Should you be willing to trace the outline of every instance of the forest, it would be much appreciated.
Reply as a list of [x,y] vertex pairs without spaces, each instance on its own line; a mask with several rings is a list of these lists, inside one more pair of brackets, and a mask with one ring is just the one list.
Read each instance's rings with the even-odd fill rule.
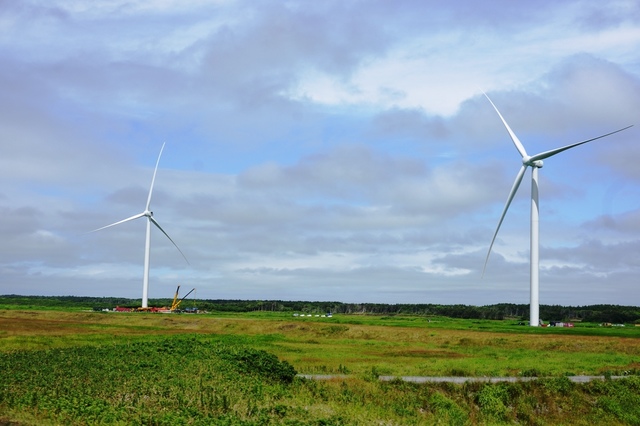
[[[471,319],[516,320],[527,321],[529,314],[529,305],[505,303],[479,306],[456,304],[452,305],[432,304],[403,304],[355,303],[310,301],[256,300],[186,299],[181,307],[197,307],[200,311],[219,312],[244,312],[265,311],[316,314],[327,314],[409,315],[428,316],[444,316],[452,318]],[[640,323],[640,307],[632,306],[607,305],[571,306],[549,305],[540,305],[540,317],[546,321],[563,321],[624,324]],[[140,299],[134,299],[111,297],[53,296],[0,295],[0,306],[29,308],[30,307],[111,309],[117,306],[126,307],[140,307]],[[149,299],[150,306],[171,306],[172,299]]]

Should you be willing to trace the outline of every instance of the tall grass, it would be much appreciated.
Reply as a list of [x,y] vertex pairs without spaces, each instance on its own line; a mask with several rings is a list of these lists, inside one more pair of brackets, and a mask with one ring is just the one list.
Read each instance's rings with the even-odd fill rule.
[[223,342],[214,337],[191,335],[169,337],[146,341],[92,347],[86,346],[47,350],[16,351],[0,354],[0,368],[5,374],[0,389],[0,416],[30,424],[143,424],[166,425],[187,424],[202,425],[219,424],[242,425],[314,425],[389,424],[393,425],[526,423],[533,424],[638,424],[640,420],[640,377],[578,385],[564,378],[518,383],[417,384],[398,381],[382,382],[365,377],[321,382],[295,378],[293,367],[268,353],[235,343]]
[[[422,321],[421,326],[383,325],[376,318],[358,317],[359,324],[318,320],[293,321],[290,317],[210,316],[0,311],[0,423],[11,420],[29,424],[239,424],[341,425],[502,424],[640,424],[640,378],[633,376],[640,365],[640,340],[628,331],[624,338],[601,335],[579,335],[529,333],[526,327],[508,327],[503,324],[481,323],[485,330],[462,325],[458,320],[451,328]],[[483,376],[488,375],[539,376],[538,381],[513,383],[422,384],[378,381],[377,375]],[[578,374],[630,374],[627,379],[574,384],[565,375]],[[295,372],[349,374],[348,378],[318,382],[293,377]]]
[[88,344],[93,345],[105,344],[123,339],[144,339],[157,335],[191,333],[223,335],[256,348],[266,350],[295,366],[302,373],[336,373],[365,374],[375,368],[383,375],[524,376],[545,376],[618,374],[636,374],[640,368],[640,329],[625,330],[625,337],[609,336],[610,330],[599,328],[600,335],[594,335],[590,327],[588,335],[567,334],[560,330],[544,330],[531,334],[528,327],[519,327],[495,321],[474,322],[451,320],[452,329],[446,329],[446,319],[431,322],[402,320],[423,325],[411,326],[387,325],[388,320],[358,316],[357,320],[366,324],[347,323],[348,318],[338,317],[339,322],[327,322],[336,318],[317,320],[301,320],[281,315],[259,315],[226,317],[203,315],[130,314],[0,311],[0,350],[51,348]]

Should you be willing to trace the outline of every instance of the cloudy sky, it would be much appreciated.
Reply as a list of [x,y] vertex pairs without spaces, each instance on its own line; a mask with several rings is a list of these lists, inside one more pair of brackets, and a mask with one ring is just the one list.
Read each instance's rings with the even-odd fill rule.
[[0,294],[141,297],[145,223],[142,219],[93,233],[87,232],[143,211],[159,150],[164,142],[151,205],[155,217],[186,255],[189,264],[158,229],[152,231],[150,298],[171,297],[177,285],[196,289],[196,298],[315,300],[353,302],[475,304],[529,302],[529,171],[508,213],[482,278],[488,247],[521,160],[501,122],[482,92],[488,94],[531,154],[587,139],[633,124],[634,128],[549,158],[540,172],[540,303],[578,305],[601,303],[640,305],[640,5],[635,0],[509,1],[406,1],[106,0],[0,1]]

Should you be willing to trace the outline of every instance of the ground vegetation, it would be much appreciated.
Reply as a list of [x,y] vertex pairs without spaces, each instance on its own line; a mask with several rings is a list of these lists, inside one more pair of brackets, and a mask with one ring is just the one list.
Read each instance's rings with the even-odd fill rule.
[[[0,309],[0,371],[4,372],[0,388],[0,423],[23,425],[149,424],[294,425],[385,425],[606,424],[611,425],[640,424],[640,331],[636,327],[610,328],[582,322],[571,329],[522,327],[512,320],[488,320],[396,315],[337,314],[332,317],[293,317],[290,312],[255,311],[244,313],[177,314],[100,312],[89,309],[14,309]],[[507,376],[520,380],[512,383],[413,383],[400,380],[380,381],[381,375],[478,377]],[[575,383],[569,379],[578,374],[598,375],[602,378],[586,383]],[[330,374],[335,378],[320,381],[305,379],[300,374]]]

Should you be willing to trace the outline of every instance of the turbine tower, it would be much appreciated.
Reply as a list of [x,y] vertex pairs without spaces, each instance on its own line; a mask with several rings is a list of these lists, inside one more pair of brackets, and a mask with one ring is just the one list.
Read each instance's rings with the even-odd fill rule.
[[143,212],[125,219],[97,229],[89,232],[95,232],[110,227],[114,226],[143,217],[147,217],[145,247],[144,266],[143,281],[142,308],[147,308],[148,306],[149,269],[150,263],[150,242],[151,224],[153,223],[173,244],[178,250],[188,264],[189,262],[184,254],[177,245],[159,224],[153,216],[153,212],[149,210],[156,175],[159,163],[165,145],[163,142],[155,167],[149,191],[145,209]]
[[530,326],[539,326],[539,208],[538,199],[539,195],[538,176],[538,170],[543,167],[543,160],[567,150],[613,134],[632,127],[630,126],[590,139],[530,156],[527,153],[524,147],[507,123],[495,105],[485,92],[485,95],[497,113],[515,146],[522,158],[522,165],[513,184],[492,239],[486,258],[483,270],[484,275],[490,254],[499,230],[512,201],[519,187],[527,168],[531,166],[531,216],[530,239]]

